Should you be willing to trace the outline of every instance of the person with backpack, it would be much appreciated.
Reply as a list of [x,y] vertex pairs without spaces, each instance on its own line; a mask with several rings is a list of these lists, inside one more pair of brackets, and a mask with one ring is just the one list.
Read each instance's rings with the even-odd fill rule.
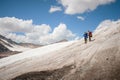
[[85,45],[87,43],[88,33],[86,31],[83,36],[84,36]]
[[92,33],[92,32],[88,30],[88,33],[89,41],[91,41]]

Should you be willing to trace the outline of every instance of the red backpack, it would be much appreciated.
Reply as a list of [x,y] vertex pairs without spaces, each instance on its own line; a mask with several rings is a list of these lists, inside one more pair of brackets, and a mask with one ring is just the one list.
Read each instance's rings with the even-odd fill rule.
[[89,36],[92,37],[92,32],[89,32]]

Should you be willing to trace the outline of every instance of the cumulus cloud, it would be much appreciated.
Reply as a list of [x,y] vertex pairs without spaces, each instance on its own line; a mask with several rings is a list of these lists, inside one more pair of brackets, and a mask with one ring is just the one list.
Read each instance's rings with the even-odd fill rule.
[[[19,42],[26,43],[30,42],[30,38],[29,40],[28,37],[24,35],[18,35],[14,33],[9,33],[5,34],[6,37],[13,40],[14,41],[18,42],[19,44]],[[2,35],[4,35],[3,33]]]
[[95,10],[98,6],[108,4],[116,1],[114,0],[58,0],[59,3],[62,4],[62,5],[65,9],[65,13],[68,14],[72,14],[70,15],[74,14],[78,14],[78,13],[82,14],[82,13]]
[[55,6],[51,6],[50,10],[48,11],[51,13],[58,11],[62,11],[61,7]]
[[[13,17],[3,17],[5,18],[0,18],[0,34],[1,34],[17,42],[33,43],[38,44],[48,44],[56,42],[61,40],[64,39],[70,40],[75,38],[76,36],[76,35],[72,33],[68,28],[67,30],[67,26],[65,24],[61,23],[52,31],[51,27],[48,25],[47,24],[35,25],[32,23],[34,21],[30,20],[24,20]],[[22,33],[24,34],[19,34]]]
[[26,20],[18,19],[14,17],[8,18],[10,17],[3,17],[5,18],[0,18],[0,30],[3,30],[5,32],[14,32],[12,31],[21,32],[31,32],[33,27],[32,22],[32,20]]
[[69,30],[68,30],[66,25],[62,23],[61,22],[58,26],[58,27],[55,28],[51,34],[41,37],[42,44],[43,43],[48,42],[48,43],[52,42],[52,43],[65,39],[70,40],[75,38],[76,37],[75,34],[74,34]]
[[77,16],[77,18],[83,21],[85,20],[85,18],[81,16]]

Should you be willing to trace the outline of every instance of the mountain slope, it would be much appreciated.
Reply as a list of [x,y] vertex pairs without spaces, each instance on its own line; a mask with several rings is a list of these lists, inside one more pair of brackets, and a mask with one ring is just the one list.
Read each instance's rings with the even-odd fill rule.
[[[8,49],[10,51],[16,51],[23,52],[23,51],[31,49],[32,48],[22,46],[15,42],[10,39],[7,38],[1,35],[0,36],[0,44],[4,46],[4,48]],[[1,49],[1,48],[0,47],[0,49]],[[5,51],[4,50],[4,52],[5,52]]]
[[[119,80],[120,78],[120,44],[120,20],[118,24],[118,21],[116,24],[116,22],[108,26],[104,27],[99,26],[95,31],[94,34],[94,38],[95,40],[86,44],[84,44],[83,39],[82,39],[78,41],[68,42],[52,44],[52,45],[45,46],[41,48],[34,49],[15,55],[5,58],[1,59],[0,62],[0,80],[9,80],[14,78],[25,73],[39,71],[55,70],[56,69],[65,68],[62,66],[66,66],[73,65],[69,72],[70,73],[63,74],[65,75],[61,77],[61,79],[66,80]],[[50,79],[53,80],[55,79]]]
[[[0,36],[0,58],[6,57],[19,53],[24,51],[29,50],[32,48],[34,48],[34,45],[33,47],[31,43],[30,46],[28,43],[27,46],[20,45],[20,43],[17,43],[13,41],[12,40],[5,37],[1,35]],[[32,46],[32,47],[31,48],[31,46]]]

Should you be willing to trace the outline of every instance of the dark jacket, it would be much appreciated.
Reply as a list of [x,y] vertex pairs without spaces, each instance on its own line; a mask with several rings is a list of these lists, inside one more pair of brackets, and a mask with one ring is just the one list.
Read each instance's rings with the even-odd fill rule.
[[88,38],[88,34],[86,33],[85,32],[83,36],[85,37],[83,38]]

